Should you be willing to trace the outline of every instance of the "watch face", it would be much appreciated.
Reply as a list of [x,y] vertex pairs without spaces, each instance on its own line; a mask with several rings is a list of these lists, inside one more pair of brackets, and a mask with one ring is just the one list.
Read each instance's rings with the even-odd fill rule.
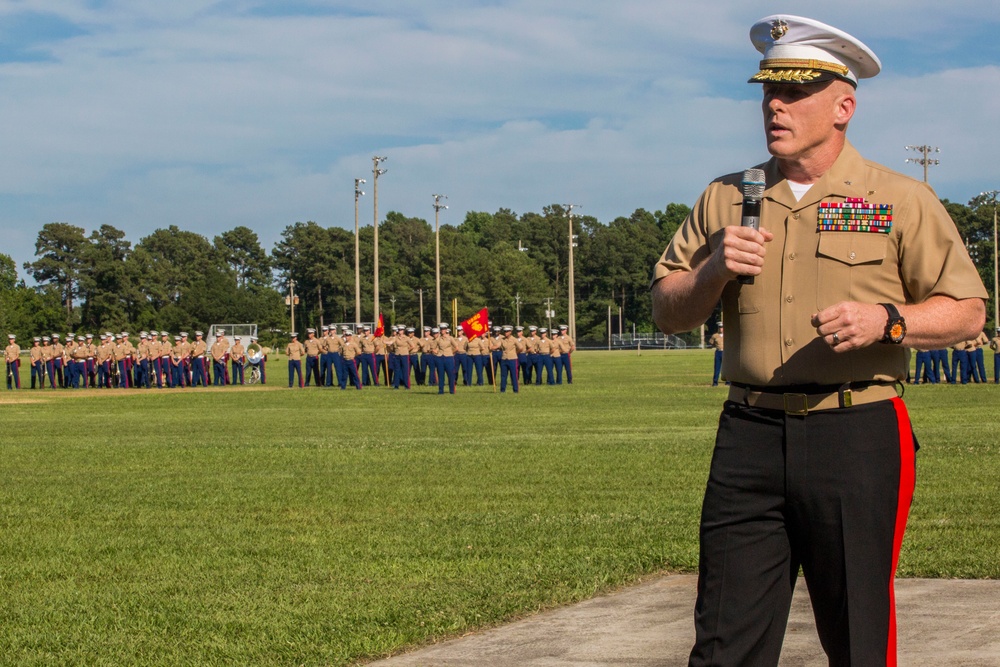
[[889,337],[893,343],[898,343],[902,342],[906,332],[904,321],[900,318],[892,322],[889,331]]

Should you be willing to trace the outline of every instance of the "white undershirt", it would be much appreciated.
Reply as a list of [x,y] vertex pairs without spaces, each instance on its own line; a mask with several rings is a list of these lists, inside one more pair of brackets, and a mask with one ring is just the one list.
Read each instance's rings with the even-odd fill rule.
[[798,202],[813,185],[810,183],[801,183],[786,179],[793,194]]

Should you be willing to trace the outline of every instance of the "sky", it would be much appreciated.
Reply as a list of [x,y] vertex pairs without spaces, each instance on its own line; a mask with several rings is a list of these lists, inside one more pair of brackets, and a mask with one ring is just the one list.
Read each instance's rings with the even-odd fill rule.
[[929,179],[939,196],[964,203],[984,190],[1000,189],[1000,39],[1000,14],[992,2],[905,0],[797,1],[790,6],[749,0],[694,2],[655,0],[368,0],[363,3],[326,0],[0,0],[0,250],[22,264],[33,259],[38,231],[48,222],[67,222],[91,231],[106,223],[123,230],[132,243],[169,224],[212,237],[241,224],[252,228],[268,250],[288,225],[308,221],[354,229],[354,178],[367,179],[360,207],[361,225],[373,223],[372,156],[387,156],[378,189],[379,218],[393,211],[433,221],[432,193],[447,195],[441,224],[460,224],[467,211],[540,211],[545,205],[573,203],[605,224],[638,208],[657,211],[673,201],[691,205],[710,179],[766,160],[760,110],[760,86],[746,83],[760,60],[747,35],[755,20],[781,11],[818,19],[853,34],[874,50],[884,64],[880,76],[860,82],[858,110],[848,136],[866,157],[920,179],[924,173],[906,144],[937,147]]

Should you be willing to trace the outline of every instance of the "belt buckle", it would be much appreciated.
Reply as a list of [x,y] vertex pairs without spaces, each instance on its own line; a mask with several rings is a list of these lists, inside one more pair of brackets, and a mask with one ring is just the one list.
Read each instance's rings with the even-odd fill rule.
[[786,414],[795,415],[807,415],[809,407],[807,394],[799,393],[783,393],[784,405],[784,410]]

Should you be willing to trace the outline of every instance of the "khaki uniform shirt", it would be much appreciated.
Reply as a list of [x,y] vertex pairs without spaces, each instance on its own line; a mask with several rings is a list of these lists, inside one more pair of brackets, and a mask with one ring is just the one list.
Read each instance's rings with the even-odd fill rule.
[[42,358],[43,362],[47,362],[53,359],[54,353],[52,346],[43,344],[42,349]]
[[362,354],[371,354],[375,352],[375,346],[374,337],[370,335],[362,335],[359,341]]
[[[959,299],[988,297],[952,220],[930,187],[864,159],[848,143],[830,170],[797,201],[773,158],[764,165],[767,185],[762,204],[761,226],[774,234],[762,271],[751,286],[732,281],[723,289],[723,315],[730,338],[722,372],[731,381],[753,385],[837,384],[864,380],[905,381],[909,354],[903,346],[877,344],[845,353],[836,353],[820,338],[809,320],[813,313],[842,301],[903,304],[919,303],[936,294]],[[654,268],[653,282],[675,271],[686,271],[706,260],[722,238],[724,226],[740,224],[742,206],[741,173],[728,175],[710,184]],[[892,207],[891,232],[834,231],[818,226],[821,202],[844,203],[849,198]]]
[[62,343],[53,343],[52,346],[52,358],[57,360],[63,357],[64,353],[64,349]]
[[345,361],[351,361],[356,358],[360,350],[358,343],[356,341],[345,339],[343,342],[343,347],[342,356]]
[[454,356],[458,350],[458,341],[454,337],[441,335],[435,342],[436,342],[434,353],[436,356],[447,357],[454,357]]
[[376,337],[373,337],[373,344],[376,355],[385,355],[387,347],[387,341],[385,336],[380,336]]
[[207,343],[203,340],[197,340],[193,343],[182,341],[175,346],[175,350],[179,352],[182,357],[189,357],[198,358],[206,356],[208,349]]
[[328,349],[332,353],[342,353],[343,348],[344,344],[344,340],[339,336],[334,334],[329,337],[327,344]]
[[717,333],[711,336],[708,343],[709,347],[713,348],[719,351],[724,351],[724,345],[723,334]]
[[31,347],[29,352],[31,363],[34,364],[40,361],[43,361],[43,349],[40,345],[36,345]]
[[522,336],[516,338],[516,349],[518,354],[526,354],[528,347],[528,341]]
[[982,331],[976,340],[977,348],[985,346],[989,343],[989,339],[986,333]]
[[456,343],[456,354],[468,354],[469,340],[463,335],[453,337]]
[[517,339],[512,336],[505,336],[499,340],[499,348],[502,353],[501,358],[505,360],[517,360]]
[[74,349],[72,355],[73,359],[78,361],[82,360],[86,360],[90,356],[90,348],[87,344],[83,343],[79,343]]
[[551,340],[544,337],[540,339],[538,345],[538,354],[546,355],[550,355],[551,349]]
[[237,342],[230,348],[230,358],[235,361],[239,362],[244,361],[245,355],[245,349],[241,342]]
[[221,338],[216,340],[211,347],[211,356],[215,362],[223,362],[227,353],[229,348],[228,341]]
[[173,346],[169,341],[161,340],[159,349],[161,358],[171,356]]
[[318,356],[320,352],[320,341],[315,338],[307,338],[304,345],[306,351],[306,355],[312,357]]
[[990,348],[995,352],[1000,352],[1000,336],[998,336],[993,338],[990,342]]
[[106,361],[111,358],[112,354],[112,347],[106,342],[99,346],[98,345],[96,356],[98,362],[103,364]]
[[20,355],[20,347],[16,343],[12,343],[5,348],[5,360],[9,363],[11,363],[18,359]]
[[301,360],[301,358],[305,353],[305,349],[301,342],[293,341],[286,348],[286,354],[291,361]]

